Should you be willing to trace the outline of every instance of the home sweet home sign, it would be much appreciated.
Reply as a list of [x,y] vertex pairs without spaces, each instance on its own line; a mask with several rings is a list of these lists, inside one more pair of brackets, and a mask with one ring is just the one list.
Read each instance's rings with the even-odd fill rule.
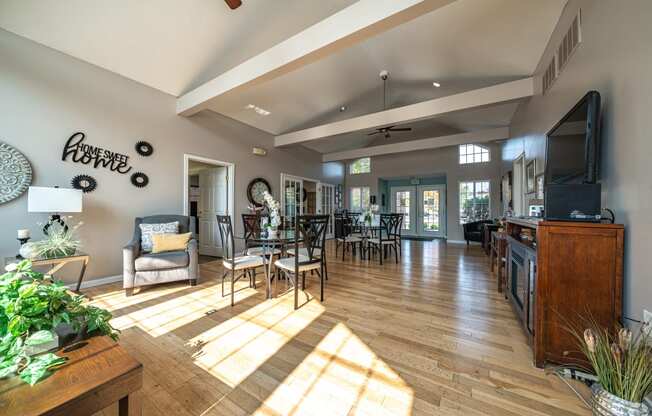
[[68,139],[64,147],[61,160],[66,161],[69,157],[72,162],[90,165],[96,168],[105,168],[118,173],[125,174],[133,169],[129,164],[129,155],[116,152],[97,146],[92,145],[85,143],[85,134],[81,132],[76,132]]

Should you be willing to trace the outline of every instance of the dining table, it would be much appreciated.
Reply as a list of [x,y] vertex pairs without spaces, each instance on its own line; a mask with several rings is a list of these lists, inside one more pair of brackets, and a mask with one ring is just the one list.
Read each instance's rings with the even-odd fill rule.
[[[295,242],[295,229],[278,230],[274,233],[263,229],[252,233],[245,238],[244,235],[236,238],[245,240],[250,247],[262,247],[261,255],[263,262],[266,280],[266,298],[271,299],[274,295],[271,290],[272,278],[273,254],[276,249],[280,250],[282,258],[286,253],[286,249],[288,245]],[[299,237],[298,242],[303,240]]]

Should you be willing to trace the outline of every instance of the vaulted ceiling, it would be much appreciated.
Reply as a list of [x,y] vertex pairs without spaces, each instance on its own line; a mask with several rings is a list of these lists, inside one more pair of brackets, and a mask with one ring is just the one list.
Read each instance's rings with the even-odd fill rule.
[[[384,69],[390,72],[387,107],[393,108],[527,77],[532,75],[567,0],[457,0],[383,32],[253,87],[226,93],[210,101],[209,109],[276,135],[383,110],[382,82],[377,73]],[[0,27],[45,45],[175,96],[180,96],[353,4],[355,0],[244,0],[241,7],[231,12],[221,0],[197,0],[190,2],[171,0],[116,1],[86,0],[1,0],[0,5]],[[456,112],[410,123],[414,131],[394,135],[388,140],[358,132],[312,141],[305,146],[323,153],[508,125],[519,103],[509,102],[488,107]],[[245,107],[251,103],[271,113],[264,117]],[[433,81],[440,83],[440,88],[433,87]],[[346,111],[338,111],[344,104]]]

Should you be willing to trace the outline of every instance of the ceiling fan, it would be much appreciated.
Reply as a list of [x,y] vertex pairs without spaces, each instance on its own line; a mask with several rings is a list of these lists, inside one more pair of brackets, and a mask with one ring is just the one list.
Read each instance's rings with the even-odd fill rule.
[[[396,127],[396,125],[391,125],[393,126],[389,126],[378,128],[368,134],[369,136],[379,134],[383,134],[385,138],[391,138],[391,132],[411,131],[413,129],[409,127]],[[389,77],[389,72],[386,70],[382,70],[379,75],[383,82],[383,111],[387,110],[386,106],[387,88],[387,81]]]
[[228,5],[230,9],[234,10],[241,6],[242,5],[242,1],[240,0],[224,0],[227,5]]

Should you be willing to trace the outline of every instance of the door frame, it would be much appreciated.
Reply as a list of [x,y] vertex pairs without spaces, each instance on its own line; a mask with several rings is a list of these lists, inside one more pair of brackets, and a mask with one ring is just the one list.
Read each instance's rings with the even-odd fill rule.
[[[526,207],[525,201],[526,179],[525,175],[526,169],[526,165],[525,152],[523,152],[512,161],[512,201],[513,205],[512,208],[515,215],[525,215]],[[518,174],[520,187],[518,194],[516,191],[516,180]],[[519,207],[521,212],[517,212],[516,202],[516,198],[518,198]],[[517,169],[517,167],[520,163],[521,169]],[[490,202],[491,204],[491,197]]]
[[[446,199],[446,184],[433,184],[431,185],[416,185],[416,200],[417,204],[416,208],[417,212],[416,218],[419,220],[416,223],[416,235],[422,237],[447,238],[447,229],[446,224],[447,220]],[[439,213],[440,229],[437,233],[437,235],[431,232],[425,232],[423,229],[423,213],[421,209],[423,205],[423,201],[421,199],[423,188],[435,188],[439,193]]]
[[183,161],[183,215],[188,216],[190,211],[189,206],[189,162],[194,161],[209,164],[216,166],[226,167],[228,176],[227,195],[228,213],[235,228],[234,220],[235,216],[235,164],[228,162],[221,161],[191,154],[183,154]]

